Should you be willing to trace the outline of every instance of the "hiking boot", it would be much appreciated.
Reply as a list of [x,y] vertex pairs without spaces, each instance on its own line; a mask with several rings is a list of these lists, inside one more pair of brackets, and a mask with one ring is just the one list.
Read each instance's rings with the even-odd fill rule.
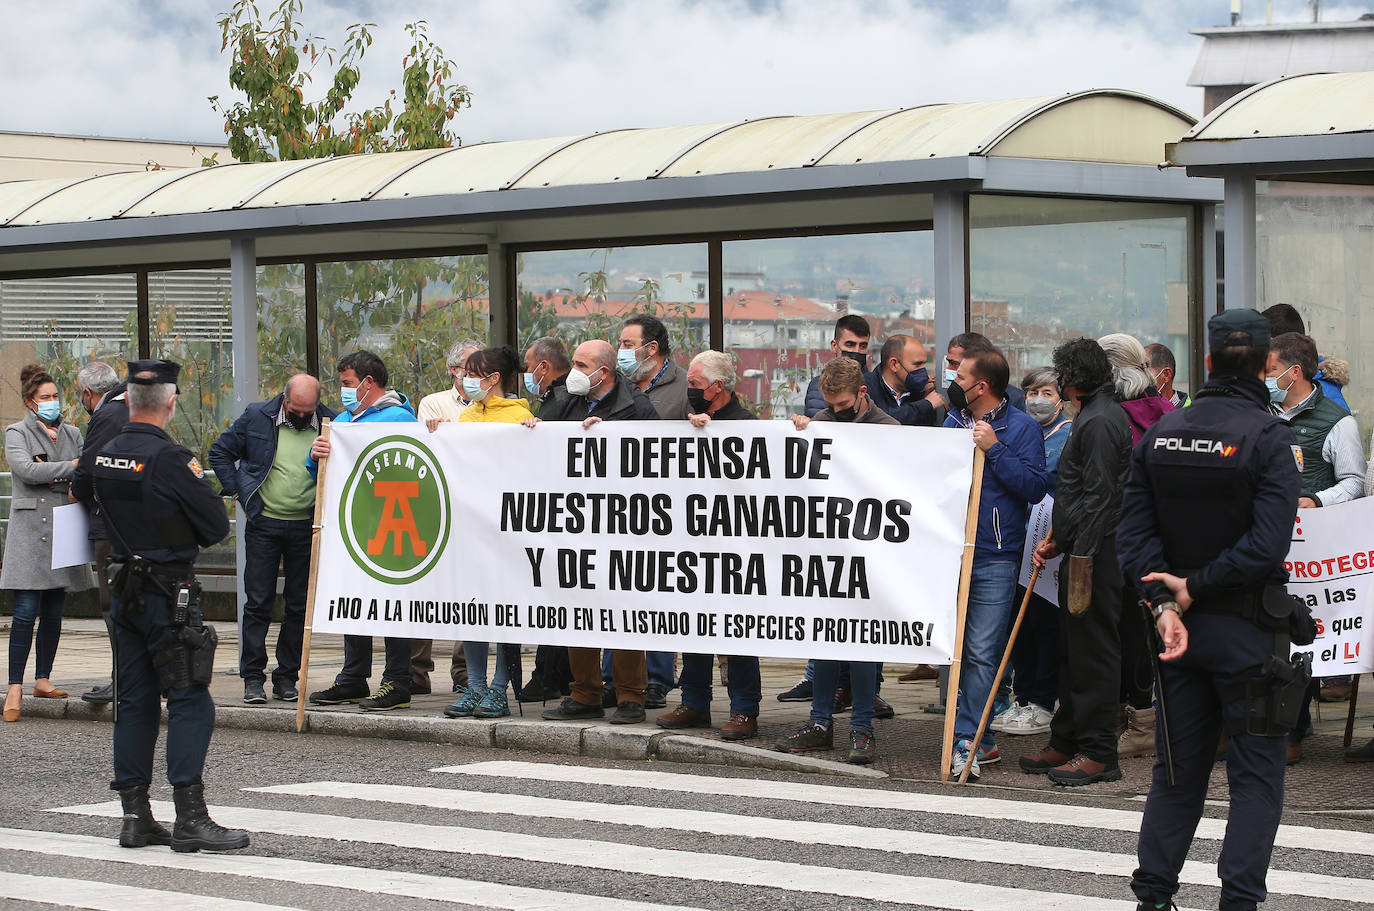
[[833,749],[833,726],[825,726],[809,721],[776,742],[775,747],[779,752],[794,753]]
[[1122,779],[1122,771],[1117,763],[1108,764],[1092,760],[1081,753],[1062,765],[1048,769],[1046,773],[1051,781],[1060,786],[1081,786],[1099,782],[1116,781]]
[[452,718],[469,717],[473,715],[477,706],[481,703],[485,695],[485,690],[471,687],[466,689],[459,699],[452,703],[443,710],[444,716]]
[[243,703],[247,705],[261,705],[266,704],[267,700],[263,682],[258,681],[244,683],[244,690]]
[[312,704],[321,705],[336,705],[350,703],[357,703],[368,697],[369,691],[365,682],[349,683],[340,683],[336,682],[332,687],[311,694],[308,701]]
[[637,724],[645,721],[645,707],[639,703],[626,701],[618,704],[616,710],[608,720],[610,724]]
[[123,821],[118,841],[121,847],[130,848],[139,848],[150,844],[157,845],[171,845],[171,834],[154,819],[150,806],[147,786],[136,786],[120,790],[119,794],[123,811]]
[[956,745],[951,756],[951,778],[959,779],[967,766],[969,770],[968,781],[975,782],[979,780],[981,768],[979,760],[972,749],[972,744],[970,740],[959,740]]
[[1345,702],[1349,700],[1352,690],[1352,685],[1348,677],[1341,678],[1330,678],[1322,682],[1319,688],[1317,699],[1321,702],[1331,703],[1336,702]]
[[113,686],[110,682],[102,685],[94,687],[87,692],[81,695],[81,699],[86,702],[93,705],[103,705],[108,704],[114,700]]
[[396,685],[388,681],[383,681],[375,694],[359,702],[359,706],[362,711],[385,711],[410,707],[411,701],[409,692],[400,690]]
[[666,694],[667,690],[663,685],[650,683],[646,686],[645,697],[643,707],[647,709],[658,709],[665,708],[667,704]]
[[1045,774],[1051,769],[1064,764],[1070,760],[1072,756],[1047,746],[1046,748],[1037,753],[1020,756],[1019,765],[1022,771],[1031,774]]
[[727,741],[739,741],[757,738],[758,730],[757,716],[751,716],[740,713],[731,713],[729,719],[720,730],[721,739]]
[[472,716],[478,718],[493,718],[510,716],[511,712],[509,706],[506,688],[502,687],[499,691],[492,687],[487,689],[471,712]]
[[1144,709],[1137,709],[1132,706],[1126,705],[1127,728],[1118,738],[1118,756],[1123,757],[1133,757],[1154,755],[1156,751],[1155,732],[1155,712],[1154,708]]
[[711,728],[712,720],[709,712],[701,712],[686,706],[685,704],[681,704],[673,710],[658,717],[655,723],[660,727],[672,730],[694,728]]
[[214,852],[242,849],[249,846],[249,835],[245,831],[228,829],[217,824],[209,817],[203,794],[203,785],[195,784],[176,787],[173,793],[176,815],[171,841],[172,851],[185,853],[203,850]]
[[852,729],[850,733],[850,749],[847,760],[850,764],[867,765],[873,763],[875,752],[875,738],[873,732],[860,729]]
[[605,716],[604,709],[598,705],[586,705],[569,696],[563,698],[559,705],[542,713],[541,717],[546,720],[572,720],[601,718]]
[[777,700],[781,702],[810,702],[813,697],[813,684],[811,680],[802,680],[791,688],[777,695]]

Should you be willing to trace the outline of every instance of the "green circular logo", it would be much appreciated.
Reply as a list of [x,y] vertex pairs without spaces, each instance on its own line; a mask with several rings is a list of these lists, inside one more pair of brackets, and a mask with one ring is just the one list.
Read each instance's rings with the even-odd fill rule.
[[451,526],[449,493],[438,460],[430,450],[411,436],[391,436],[374,441],[360,455],[345,484],[340,504],[340,525],[347,550],[355,562],[372,577],[391,584],[406,584],[422,578],[434,567],[447,542]]

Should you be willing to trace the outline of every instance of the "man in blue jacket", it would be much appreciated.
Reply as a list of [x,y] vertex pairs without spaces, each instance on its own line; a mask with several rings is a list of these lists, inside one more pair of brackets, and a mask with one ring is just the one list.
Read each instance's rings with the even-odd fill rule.
[[1005,357],[994,348],[977,348],[965,353],[948,388],[950,411],[943,426],[973,429],[973,442],[985,454],[971,577],[966,612],[963,656],[955,726],[955,745],[951,761],[952,774],[959,776],[968,765],[970,781],[978,778],[981,766],[1001,759],[991,731],[986,731],[980,745],[973,742],[1007,637],[1030,506],[1044,497],[1048,484],[1042,432],[1038,422],[1007,402],[1009,368]]
[[[411,642],[409,638],[385,637],[385,665],[381,683],[376,692],[369,696],[367,682],[372,672],[372,636],[345,635],[344,664],[332,687],[309,695],[311,704],[329,705],[357,702],[364,711],[384,711],[410,707]],[[405,396],[387,388],[388,372],[382,360],[370,351],[360,350],[341,358],[337,367],[344,411],[336,418],[336,422],[416,422],[415,411]],[[318,461],[328,457],[330,446],[327,438],[319,437],[313,443],[306,464],[312,478],[317,475]]]
[[282,567],[284,614],[277,641],[272,690],[276,700],[296,702],[309,576],[315,484],[304,464],[310,448],[320,432],[322,422],[337,413],[321,404],[319,380],[303,373],[288,379],[284,392],[268,401],[254,403],[212,444],[208,457],[225,497],[237,497],[247,519],[244,538],[243,595],[240,642],[240,675],[244,682],[244,703],[265,704],[266,638],[276,593],[278,567]]

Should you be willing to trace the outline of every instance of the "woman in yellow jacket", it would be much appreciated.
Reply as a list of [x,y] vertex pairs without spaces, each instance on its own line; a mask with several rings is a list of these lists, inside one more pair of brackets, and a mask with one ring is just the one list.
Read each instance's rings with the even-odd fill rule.
[[[470,355],[466,365],[463,395],[472,403],[459,414],[459,422],[484,422],[519,423],[533,416],[525,399],[517,397],[516,391],[521,378],[521,366],[513,349],[507,346],[485,348]],[[489,688],[486,681],[489,643],[465,640],[463,644],[468,673],[468,686],[462,697],[444,710],[445,716],[493,718],[511,715],[506,692],[511,678],[504,648],[497,647],[496,666]]]

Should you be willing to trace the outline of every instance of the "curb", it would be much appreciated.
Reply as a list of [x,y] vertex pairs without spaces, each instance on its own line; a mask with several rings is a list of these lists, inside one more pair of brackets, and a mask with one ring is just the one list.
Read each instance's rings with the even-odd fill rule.
[[[456,719],[306,710],[304,733],[374,738],[514,750],[602,759],[695,763],[733,767],[827,775],[872,780],[888,778],[888,773],[867,767],[675,733],[656,728],[522,719],[512,720]],[[225,728],[282,733],[295,733],[295,711],[216,705],[216,725]],[[26,696],[20,710],[29,717],[109,722],[111,714],[107,706],[92,706],[78,698],[42,699]]]

